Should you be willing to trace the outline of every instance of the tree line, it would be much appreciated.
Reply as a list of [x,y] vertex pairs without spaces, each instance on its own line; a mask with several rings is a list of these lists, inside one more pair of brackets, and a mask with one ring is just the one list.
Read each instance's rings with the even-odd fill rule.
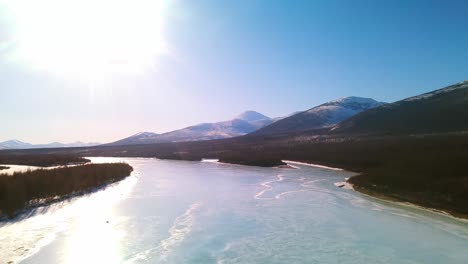
[[37,205],[39,203],[51,201],[55,199],[76,193],[85,192],[122,179],[130,175],[133,170],[131,166],[125,163],[107,163],[103,164],[90,164],[68,167],[62,167],[51,169],[30,170],[25,172],[17,172],[12,175],[0,174],[0,215],[5,215],[12,217],[20,210],[29,206]]

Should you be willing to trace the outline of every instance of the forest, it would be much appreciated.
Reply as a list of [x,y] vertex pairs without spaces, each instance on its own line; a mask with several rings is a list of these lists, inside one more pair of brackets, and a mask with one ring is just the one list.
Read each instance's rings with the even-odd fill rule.
[[61,167],[50,169],[44,169],[32,170],[25,172],[18,172],[11,175],[0,174],[0,215],[5,215],[9,217],[13,217],[22,209],[39,205],[75,194],[89,191],[120,180],[130,175],[133,170],[131,166],[125,163],[106,163],[102,164],[90,164],[67,167]]

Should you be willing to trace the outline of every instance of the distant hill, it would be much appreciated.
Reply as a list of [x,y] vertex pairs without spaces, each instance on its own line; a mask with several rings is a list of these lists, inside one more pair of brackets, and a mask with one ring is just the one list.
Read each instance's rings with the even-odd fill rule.
[[264,115],[254,111],[247,111],[242,113],[231,120],[213,123],[204,123],[169,132],[161,134],[159,134],[148,132],[139,133],[115,142],[108,144],[109,145],[122,145],[143,144],[147,144],[169,142],[174,142],[191,141],[217,139],[229,138],[244,135],[259,129],[274,122],[274,120]]
[[9,141],[0,142],[0,150],[3,149],[21,149],[54,148],[76,147],[86,147],[91,146],[100,145],[100,143],[86,143],[78,141],[76,142],[64,144],[64,143],[55,142],[47,144],[33,144],[16,140],[7,140]]
[[394,135],[455,132],[468,131],[468,80],[460,83],[427,93],[409,98],[389,104],[384,105],[358,114],[353,117],[342,122],[331,129],[332,133],[337,134]]
[[243,120],[249,122],[254,122],[260,120],[269,120],[270,118],[262,114],[255,111],[246,111],[242,113],[234,118],[235,119]]
[[21,149],[32,148],[33,146],[32,144],[23,142],[18,140],[7,140],[9,141],[0,142],[0,149]]
[[316,129],[332,126],[352,116],[369,109],[384,105],[384,103],[368,98],[364,98],[351,96],[331,101],[302,112],[293,115],[280,120],[258,130],[253,133],[257,135],[266,134],[276,134]]
[[112,143],[106,145],[130,145],[143,144],[147,144],[155,142],[159,142],[157,137],[161,135],[160,134],[151,132],[141,132],[131,136]]

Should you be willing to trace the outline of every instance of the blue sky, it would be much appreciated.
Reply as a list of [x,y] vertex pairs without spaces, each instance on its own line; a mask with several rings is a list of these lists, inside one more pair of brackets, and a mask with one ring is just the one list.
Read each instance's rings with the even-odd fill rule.
[[[307,109],[330,100],[351,95],[369,97],[382,101],[390,102],[439,88],[468,79],[468,35],[466,31],[468,3],[464,1],[278,1],[271,0],[201,1],[178,0],[163,2],[165,8],[150,6],[157,9],[149,19],[138,19],[140,10],[150,9],[144,1],[120,1],[123,8],[115,9],[109,6],[112,1],[104,0],[101,10],[95,10],[96,20],[89,20],[87,1],[73,1],[83,12],[70,19],[65,6],[57,8],[55,0],[37,1],[45,4],[35,8],[34,17],[28,17],[29,5],[10,7],[12,1],[0,0],[0,86],[1,92],[0,115],[0,141],[13,138],[34,143],[85,141],[109,142],[142,131],[164,132],[198,123],[227,120],[245,110],[255,110],[273,117]],[[95,60],[90,54],[98,54],[104,49],[107,55]],[[113,23],[101,25],[103,16]],[[132,10],[132,5],[142,5],[140,9]],[[102,60],[106,66],[97,67]],[[55,27],[56,20],[63,28]],[[128,16],[121,12],[128,9]]]

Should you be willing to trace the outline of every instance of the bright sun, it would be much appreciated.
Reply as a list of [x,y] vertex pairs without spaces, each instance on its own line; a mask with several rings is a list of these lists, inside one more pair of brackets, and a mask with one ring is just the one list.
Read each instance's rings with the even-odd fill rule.
[[13,0],[7,5],[9,14],[14,19],[15,43],[17,54],[20,60],[35,68],[56,73],[63,73],[81,76],[87,76],[111,71],[138,72],[151,65],[155,56],[163,54],[168,50],[163,35],[163,30],[167,9],[167,0],[161,0],[17,0]]

